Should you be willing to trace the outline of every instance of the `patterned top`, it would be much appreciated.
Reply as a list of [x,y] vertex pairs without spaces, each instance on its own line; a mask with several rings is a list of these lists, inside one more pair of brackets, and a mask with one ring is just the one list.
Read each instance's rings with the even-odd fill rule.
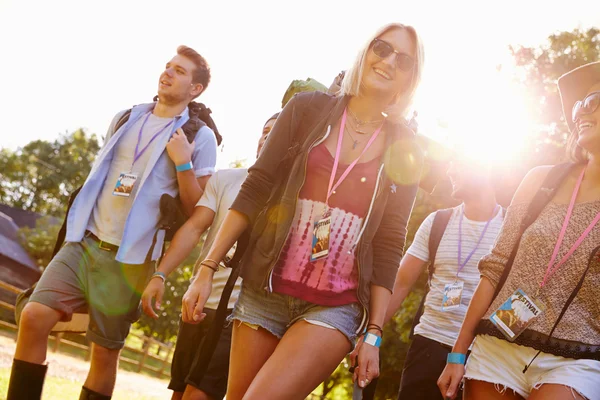
[[[580,246],[550,278],[541,292],[539,297],[546,307],[545,312],[530,325],[527,329],[547,336],[556,322],[561,311],[589,263],[593,262],[580,290],[558,325],[552,336],[557,339],[590,345],[600,345],[600,303],[598,288],[600,284],[600,260],[597,252],[594,260],[590,260],[592,253],[596,251],[600,243],[600,224],[597,224]],[[549,203],[534,222],[524,232],[512,269],[503,287],[485,315],[486,320],[519,288],[529,295],[534,296],[545,273],[564,220],[568,205],[564,204]],[[483,258],[479,264],[480,273],[489,279],[496,286],[501,276],[503,269],[518,238],[519,228],[529,205],[522,203],[509,206],[503,227],[491,253]],[[575,204],[572,216],[556,260],[560,260],[568,251],[600,210],[600,201]]]
[[[357,164],[331,197],[329,201],[331,212],[331,225],[328,257],[312,262],[310,260],[312,245],[314,223],[322,218],[325,208],[326,194],[334,160],[328,149],[322,144],[313,149],[308,156],[306,180],[300,192],[293,223],[278,262],[273,272],[273,291],[285,294],[316,304],[327,306],[336,306],[357,302],[358,272],[354,261],[355,255],[350,251],[358,236],[364,219],[367,214],[376,183],[379,158]],[[336,175],[336,182],[348,166],[340,163]]]

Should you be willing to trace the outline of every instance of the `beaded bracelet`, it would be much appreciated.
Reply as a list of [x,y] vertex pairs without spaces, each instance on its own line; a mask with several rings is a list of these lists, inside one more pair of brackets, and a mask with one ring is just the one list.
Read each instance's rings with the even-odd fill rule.
[[157,271],[155,272],[154,272],[151,278],[152,279],[156,277],[161,278],[164,284],[166,281],[166,276],[163,272]]

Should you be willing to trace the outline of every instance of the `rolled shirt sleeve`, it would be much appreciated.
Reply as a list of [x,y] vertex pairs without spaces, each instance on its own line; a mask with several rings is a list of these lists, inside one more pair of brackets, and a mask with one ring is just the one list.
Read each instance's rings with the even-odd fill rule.
[[207,126],[203,126],[198,132],[195,138],[195,146],[192,155],[192,161],[194,168],[195,176],[198,178],[209,175],[212,175],[215,171],[217,156],[217,143],[214,132]]

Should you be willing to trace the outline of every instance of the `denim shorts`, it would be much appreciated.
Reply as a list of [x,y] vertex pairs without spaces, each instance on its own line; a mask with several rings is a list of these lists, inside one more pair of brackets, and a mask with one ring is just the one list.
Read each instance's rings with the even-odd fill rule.
[[276,293],[270,293],[263,289],[258,289],[242,284],[242,288],[237,302],[229,319],[239,321],[248,325],[253,328],[260,327],[268,331],[278,338],[281,339],[289,327],[301,319],[309,323],[340,331],[348,339],[353,349],[358,336],[366,324],[366,314],[359,302],[340,306],[322,306],[287,295]]

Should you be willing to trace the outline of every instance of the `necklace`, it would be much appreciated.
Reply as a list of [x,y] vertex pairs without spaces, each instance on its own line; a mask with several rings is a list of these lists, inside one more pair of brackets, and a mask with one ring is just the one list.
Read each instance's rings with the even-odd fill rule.
[[356,149],[357,145],[360,144],[360,141],[356,140],[351,134],[349,129],[347,127],[344,129],[346,133],[347,132],[353,142],[352,150]]
[[355,129],[356,133],[362,134],[369,133],[362,128],[364,125],[365,127],[383,122],[384,118],[376,120],[367,121],[363,121],[358,118],[352,111],[348,106],[348,110],[351,116],[355,126]]

